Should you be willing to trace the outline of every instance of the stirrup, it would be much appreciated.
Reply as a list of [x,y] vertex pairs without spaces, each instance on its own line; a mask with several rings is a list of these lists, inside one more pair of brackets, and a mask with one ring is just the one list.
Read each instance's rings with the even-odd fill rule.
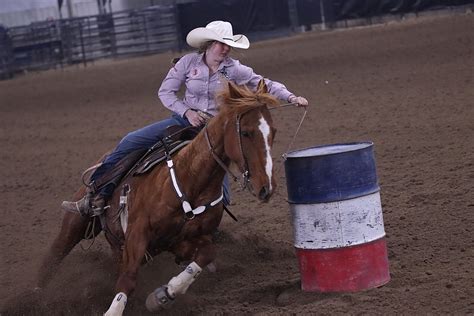
[[95,206],[91,206],[89,214],[90,217],[98,216],[103,214],[105,210],[109,208],[110,206],[108,205],[106,206],[97,207]]

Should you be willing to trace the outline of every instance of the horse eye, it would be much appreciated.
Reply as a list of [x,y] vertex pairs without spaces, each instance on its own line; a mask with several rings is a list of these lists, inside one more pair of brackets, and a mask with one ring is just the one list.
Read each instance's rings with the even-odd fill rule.
[[247,137],[251,137],[251,133],[247,131],[242,131],[241,134],[242,136]]

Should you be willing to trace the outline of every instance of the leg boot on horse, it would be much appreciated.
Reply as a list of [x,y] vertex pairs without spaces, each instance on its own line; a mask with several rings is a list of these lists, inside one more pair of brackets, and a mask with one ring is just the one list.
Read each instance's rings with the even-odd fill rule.
[[[175,251],[183,255],[182,251],[184,246],[188,251],[184,256],[185,258],[194,259],[180,274],[174,277],[166,284],[156,289],[147,297],[146,304],[147,309],[151,312],[156,312],[161,310],[170,308],[174,302],[175,298],[179,295],[185,294],[189,287],[197,278],[200,274],[203,268],[215,260],[216,256],[216,251],[215,246],[212,241],[211,235],[198,238],[193,241],[193,247],[189,247],[189,241],[185,241],[182,248],[180,244]],[[136,246],[134,251],[129,251],[124,254],[125,261],[123,266],[123,270],[117,282],[116,289],[117,293],[105,315],[108,316],[122,315],[126,305],[128,296],[132,293],[136,285],[136,281],[140,258],[136,257],[142,253],[137,251]],[[134,239],[139,236],[136,234],[130,239]]]
[[185,242],[184,246],[191,250],[189,254],[194,257],[194,260],[178,275],[174,277],[166,284],[156,289],[148,295],[146,302],[147,309],[151,312],[156,312],[160,310],[170,308],[175,299],[178,295],[185,294],[189,287],[197,278],[205,267],[212,263],[216,257],[216,249],[211,236],[203,236],[194,242],[192,248],[187,247],[189,242]]

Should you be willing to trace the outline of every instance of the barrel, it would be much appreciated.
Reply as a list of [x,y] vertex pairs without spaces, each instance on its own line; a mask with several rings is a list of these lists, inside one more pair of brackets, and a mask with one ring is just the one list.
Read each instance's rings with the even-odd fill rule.
[[288,197],[292,218],[295,246],[299,264],[302,290],[312,292],[354,292],[381,286],[390,280],[388,259],[379,188],[372,142],[360,142],[319,146],[293,151],[287,154],[285,163]]

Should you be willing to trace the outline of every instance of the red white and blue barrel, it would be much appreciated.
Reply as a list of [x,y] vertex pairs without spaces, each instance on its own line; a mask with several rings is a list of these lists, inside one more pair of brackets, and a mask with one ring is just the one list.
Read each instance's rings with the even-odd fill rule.
[[301,276],[301,286],[304,291],[335,292],[353,292],[381,286],[390,280],[388,259],[380,196],[372,142],[361,142],[318,146],[290,152],[285,162],[288,196],[293,221],[294,243],[298,258]]

